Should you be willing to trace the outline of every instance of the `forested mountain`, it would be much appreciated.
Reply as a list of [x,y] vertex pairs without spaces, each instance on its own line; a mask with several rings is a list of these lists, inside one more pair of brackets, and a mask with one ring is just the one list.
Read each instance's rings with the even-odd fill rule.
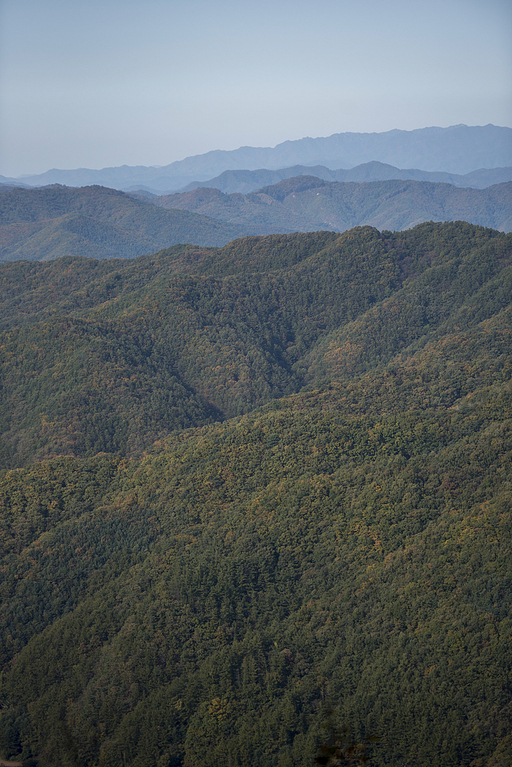
[[101,187],[89,187],[81,189],[54,186],[37,189],[14,189],[0,195],[0,261],[27,260],[44,260],[64,255],[80,255],[98,258],[131,258],[179,243],[190,242],[197,244],[221,245],[243,233],[227,224],[184,211],[165,211],[118,191]]
[[348,743],[366,744],[370,766],[413,764],[418,767],[507,767],[511,748],[511,660],[512,236],[461,222],[421,225],[400,233],[361,227],[342,233],[322,232],[242,238],[221,248],[176,247],[132,260],[57,259],[51,262],[19,262],[1,265],[2,433],[0,631],[1,679],[0,756],[62,767],[219,767],[311,767],[327,736],[322,728],[328,712]]
[[314,231],[321,229],[340,231],[366,224],[382,229],[405,229],[422,222],[463,220],[504,231],[512,231],[512,182],[494,185],[486,189],[461,189],[448,184],[413,181],[394,180],[360,183],[347,183],[328,182],[313,176],[301,175],[258,190],[247,195],[225,194],[216,189],[198,188],[188,192],[151,198],[155,204],[167,208],[184,209],[224,221],[251,234],[267,234],[275,232]]
[[[492,260],[485,279],[497,280],[495,302],[508,286],[502,273],[503,261],[495,256],[510,244],[510,237],[460,223],[446,226],[427,224],[409,232],[381,234],[368,226],[339,235],[327,232],[239,239],[221,249],[176,248],[135,260],[106,262],[77,258],[42,264],[16,262],[2,266],[3,297],[0,318],[6,331],[3,341],[2,430],[6,460],[19,464],[31,459],[63,454],[93,455],[99,451],[131,453],[171,430],[244,413],[264,402],[320,380],[333,354],[321,354],[313,368],[310,361],[335,333],[355,332],[358,342],[341,358],[357,373],[390,362],[396,353],[423,335],[428,321],[430,334],[472,296],[462,279],[467,270],[464,259]],[[435,293],[418,304],[418,282],[433,274],[429,267],[433,254],[454,247],[440,300]],[[379,338],[377,352],[361,343],[365,333]],[[458,252],[458,241],[476,248],[476,255]],[[381,316],[391,304],[396,321],[391,323]],[[356,348],[361,360],[352,363]],[[383,338],[380,328],[391,325]],[[409,261],[416,264],[411,277]]]
[[324,230],[343,231],[358,225],[370,224],[380,229],[404,229],[428,220],[463,220],[504,231],[512,230],[512,182],[495,185],[486,189],[458,189],[452,185],[412,181],[391,181],[360,183],[335,183],[304,175],[289,179],[247,195],[233,194],[227,195],[215,189],[198,188],[186,193],[139,199],[115,190],[98,187],[70,188],[57,186],[26,190],[16,189],[0,195],[0,261],[29,260],[46,260],[57,257],[82,255],[97,258],[129,258],[180,243],[221,246],[239,236]]
[[309,138],[283,142],[274,147],[241,147],[232,151],[216,150],[183,159],[164,166],[124,166],[101,169],[50,170],[42,174],[21,177],[18,181],[36,186],[58,183],[73,186],[100,185],[123,190],[136,186],[145,186],[163,191],[179,190],[191,182],[205,181],[229,170],[255,170],[264,168],[274,170],[299,165],[312,166],[323,165],[329,168],[352,168],[361,164],[376,161],[402,168],[416,168],[427,171],[465,174],[480,169],[512,167],[512,128],[489,125],[483,126],[454,125],[447,128],[431,127],[411,131],[393,130],[381,133],[340,133],[327,137]]
[[199,187],[207,187],[217,189],[227,194],[239,193],[244,194],[255,191],[265,186],[270,186],[286,179],[302,175],[314,176],[327,181],[350,182],[362,182],[392,180],[397,179],[449,183],[459,187],[485,188],[500,183],[512,181],[512,167],[485,169],[479,169],[463,175],[443,172],[432,172],[415,169],[401,169],[374,160],[349,169],[332,170],[324,166],[310,166],[298,165],[277,170],[228,170],[216,177],[203,182],[192,182],[179,192],[190,191]]

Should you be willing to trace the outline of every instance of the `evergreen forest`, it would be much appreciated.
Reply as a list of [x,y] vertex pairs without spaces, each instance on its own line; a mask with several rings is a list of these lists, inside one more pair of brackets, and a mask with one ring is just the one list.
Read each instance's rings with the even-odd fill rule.
[[[225,194],[217,188],[195,188],[181,193],[157,195],[146,192],[127,193],[99,186],[73,188],[55,185],[32,189],[15,188],[0,185],[0,263],[22,260],[45,261],[68,255],[99,259],[133,258],[184,243],[202,246],[224,246],[236,238],[283,233],[326,231],[342,232],[358,226],[370,225],[381,230],[404,230],[424,222],[464,220],[474,224],[504,232],[512,231],[512,180],[494,183],[486,188],[460,188],[453,184],[413,180],[364,181],[365,172],[363,168],[361,183],[327,181],[312,175],[299,175],[261,188],[248,194]],[[509,180],[511,168],[497,169]],[[498,171],[481,171],[477,176],[481,178]],[[308,173],[322,172],[313,168]]]
[[402,232],[371,228],[242,237],[218,248],[182,244],[135,258],[96,259],[75,255],[47,261],[13,261],[0,265],[0,758],[30,767],[288,767],[365,763],[373,767],[510,767],[512,748],[512,320],[512,235],[460,221],[422,224]]

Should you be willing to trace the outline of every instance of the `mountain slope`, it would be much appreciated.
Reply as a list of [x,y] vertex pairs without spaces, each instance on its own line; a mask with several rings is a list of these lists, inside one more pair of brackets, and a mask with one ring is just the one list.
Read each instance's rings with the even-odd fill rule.
[[[441,225],[426,224],[409,232],[381,234],[368,226],[339,235],[327,232],[241,239],[221,249],[195,250],[187,247],[105,267],[76,259],[45,265],[5,265],[2,270],[4,288],[2,350],[2,446],[5,465],[17,465],[54,455],[94,455],[98,451],[132,453],[172,430],[244,413],[274,398],[299,390],[304,384],[343,376],[360,374],[371,367],[385,365],[428,333],[433,339],[436,330],[487,285],[487,303],[497,311],[507,300],[510,237],[462,223]],[[353,335],[349,353],[342,352],[343,370],[335,366],[331,345],[344,350]],[[22,280],[27,288],[17,295],[12,286]]]
[[[260,412],[224,424],[180,435],[154,448],[139,462],[120,462],[103,455],[85,462],[63,459],[5,475],[1,499],[11,513],[3,527],[3,658],[9,660],[3,682],[4,707],[0,721],[0,747],[5,756],[37,756],[40,764],[137,765],[147,763],[208,767],[230,762],[245,767],[312,766],[326,707],[333,706],[338,725],[349,725],[357,742],[374,733],[379,737],[370,754],[371,766],[411,761],[419,767],[505,767],[510,745],[510,472],[512,424],[509,381],[481,380],[470,396],[452,389],[449,399],[425,404],[415,382],[429,374],[428,358],[417,357],[402,369],[398,385],[387,373],[367,376],[347,390],[343,383],[283,400]],[[476,379],[486,370],[467,355],[456,337],[452,346],[436,348],[440,392],[450,388],[450,367],[469,365]]]
[[464,220],[505,231],[512,229],[512,183],[500,184],[482,190],[457,188],[452,185],[410,181],[389,181],[361,183],[337,183],[302,175],[247,195],[226,195],[215,189],[197,188],[189,192],[153,198],[149,201],[100,187],[71,188],[51,187],[33,190],[17,189],[0,195],[0,260],[46,260],[65,255],[84,255],[97,258],[129,258],[174,244],[191,242],[197,245],[223,245],[237,236],[324,230],[343,231],[357,225],[368,224],[384,229],[404,229],[427,220]]
[[401,180],[363,183],[330,182],[311,176],[301,175],[258,190],[248,195],[233,194],[228,196],[216,189],[198,188],[188,192],[153,198],[154,204],[170,209],[183,209],[206,215],[244,229],[251,234],[267,234],[272,232],[313,231],[320,229],[342,231],[360,225],[370,225],[382,229],[405,229],[426,221],[463,220],[503,231],[512,231],[512,182],[496,185],[483,190],[471,189],[460,189],[448,184]]
[[508,767],[510,747],[512,492],[512,236],[459,222],[421,225],[405,232],[380,232],[373,228],[244,238],[217,249],[179,246],[133,260],[100,261],[68,257],[49,262],[14,262],[1,266],[0,336],[3,457],[5,469],[0,472],[0,758],[43,767],[219,767],[313,767],[329,712],[341,742],[366,744],[370,767],[411,763],[419,767]]
[[43,260],[64,255],[82,255],[100,258],[133,257],[181,242],[223,244],[239,234],[237,230],[225,224],[183,211],[164,212],[147,203],[115,190],[98,187],[75,189],[60,187],[47,187],[40,189],[17,189],[0,195],[0,260]]

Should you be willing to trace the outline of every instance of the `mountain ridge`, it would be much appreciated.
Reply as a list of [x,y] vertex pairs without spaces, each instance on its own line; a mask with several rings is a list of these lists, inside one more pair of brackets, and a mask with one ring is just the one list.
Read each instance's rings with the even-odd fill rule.
[[[303,384],[318,382],[314,369],[329,369],[332,352],[315,353],[340,326],[346,331],[361,317],[378,326],[395,312],[389,349],[381,341],[381,359],[387,359],[425,334],[419,317],[408,323],[399,319],[408,312],[419,313],[416,284],[422,285],[426,274],[436,281],[445,270],[444,283],[454,285],[449,307],[427,291],[431,329],[455,311],[462,300],[470,301],[463,291],[465,274],[478,260],[490,279],[505,273],[511,236],[457,221],[449,224],[423,224],[406,232],[384,233],[366,225],[340,234],[327,231],[241,238],[219,249],[180,246],[134,260],[96,261],[77,257],[48,262],[12,262],[1,266],[2,288],[0,324],[5,330],[3,357],[4,436],[6,448],[14,440],[16,455],[33,431],[44,450],[70,450],[73,444],[106,450],[110,444],[139,446],[144,432],[160,435],[159,417],[145,413],[144,402],[136,392],[153,392],[167,424],[204,423],[214,416],[231,417],[284,394]],[[15,406],[32,382],[30,371],[42,355],[46,363],[38,375],[40,384],[28,410]],[[354,351],[367,335],[358,325],[348,346]],[[348,353],[344,376],[360,372],[353,353]],[[99,409],[105,413],[93,426],[84,408]],[[57,419],[48,433],[42,423],[53,410]],[[122,438],[109,436],[110,418],[121,430]],[[464,255],[444,255],[464,241]],[[366,344],[368,365],[373,353],[370,331]],[[105,391],[92,381],[98,377],[110,381]],[[504,276],[493,300],[496,304],[506,282]],[[386,295],[397,295],[394,308],[387,304]],[[374,315],[373,305],[382,305],[382,317]],[[134,409],[130,417],[120,415],[126,407]],[[21,431],[26,435],[20,443],[15,435]],[[62,430],[55,425],[64,417]]]
[[355,226],[368,225],[381,229],[402,230],[426,221],[463,220],[503,231],[512,230],[512,181],[482,189],[460,188],[449,184],[424,181],[398,180],[362,182],[331,182],[312,176],[300,175],[247,194],[225,194],[219,190],[199,187],[187,192],[161,196],[151,200],[156,206],[181,208],[224,221],[235,227],[246,227],[251,234],[269,234],[276,231],[312,231],[324,229],[343,231]]
[[77,188],[54,185],[35,189],[14,189],[0,195],[0,260],[43,259],[67,255],[79,255],[103,258],[134,257],[176,244],[194,240],[194,244],[222,245],[243,233],[228,224],[186,211],[167,211],[119,191],[98,186]]
[[427,171],[440,171],[463,174],[482,168],[505,167],[512,166],[512,128],[489,125],[485,126],[472,126],[460,125],[443,128],[432,127],[408,131],[394,130],[382,133],[338,133],[329,137],[307,138],[283,142],[274,147],[243,147],[233,150],[215,150],[199,155],[191,156],[162,167],[124,166],[100,170],[82,169],[68,171],[55,169],[42,174],[21,177],[19,181],[36,185],[59,183],[78,186],[97,184],[123,189],[136,184],[156,187],[163,190],[182,188],[192,181],[202,181],[215,177],[226,170],[243,169],[253,170],[260,168],[276,169],[300,164],[350,167],[375,160],[401,167],[417,167]]
[[459,187],[485,188],[492,185],[512,180],[512,168],[479,169],[463,175],[451,174],[443,172],[430,172],[417,169],[401,169],[394,166],[376,161],[371,161],[347,170],[343,169],[332,170],[324,166],[295,166],[272,171],[263,169],[254,171],[242,170],[238,171],[234,170],[225,171],[217,177],[203,182],[193,182],[177,192],[190,191],[198,187],[216,188],[225,193],[241,193],[245,194],[299,175],[310,175],[329,181],[347,182],[352,181],[357,182],[387,180],[418,180],[452,184]]
[[472,223],[504,231],[512,229],[512,181],[481,190],[423,181],[333,182],[302,175],[245,195],[237,194],[227,195],[217,189],[199,187],[189,192],[150,198],[97,186],[80,188],[53,186],[31,189],[16,189],[0,194],[0,261],[21,260],[42,260],[67,255],[78,255],[102,258],[130,258],[182,243],[204,246],[223,246],[237,237],[318,230],[343,231],[359,225],[370,225],[382,229],[406,229],[424,221],[467,220]]

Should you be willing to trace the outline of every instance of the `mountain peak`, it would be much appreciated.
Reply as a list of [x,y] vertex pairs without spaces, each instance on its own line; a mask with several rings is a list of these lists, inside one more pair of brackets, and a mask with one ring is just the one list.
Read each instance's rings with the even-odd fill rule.
[[24,176],[22,180],[26,183],[40,186],[53,183],[82,186],[98,183],[123,190],[138,184],[163,192],[177,190],[194,181],[205,181],[227,170],[281,169],[295,165],[323,165],[329,168],[350,168],[373,161],[404,168],[417,168],[425,171],[463,174],[482,168],[498,168],[512,165],[512,128],[492,126],[469,126],[461,124],[446,128],[432,127],[408,131],[396,129],[380,133],[339,133],[326,137],[286,140],[273,148],[244,146],[234,150],[213,150],[204,154],[191,156],[162,167],[124,166],[102,169],[54,170],[35,176]]

